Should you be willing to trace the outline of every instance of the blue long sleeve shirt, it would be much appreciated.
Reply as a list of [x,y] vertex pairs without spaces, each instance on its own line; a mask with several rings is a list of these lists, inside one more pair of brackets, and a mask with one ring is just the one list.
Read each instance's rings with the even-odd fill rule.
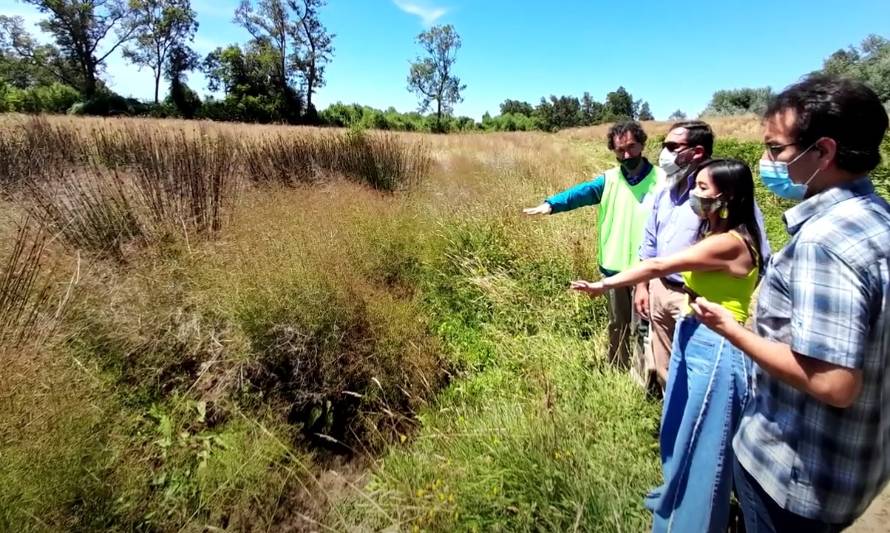
[[[592,180],[578,184],[549,198],[545,201],[551,206],[552,214],[568,211],[586,206],[599,204],[605,189],[605,175],[601,174]],[[621,173],[630,185],[636,185],[646,177],[651,171],[653,166],[644,158],[641,166],[634,174],[627,176],[623,168],[620,169]]]
[[[601,202],[606,183],[605,175],[601,174],[592,180],[578,184],[552,196],[545,200],[551,207],[551,214],[569,211],[586,206],[597,205]],[[622,176],[632,185],[639,183],[650,173],[653,167],[645,158],[639,169],[632,176],[626,176],[623,167],[620,171]],[[600,267],[600,271],[607,277],[618,273]]]

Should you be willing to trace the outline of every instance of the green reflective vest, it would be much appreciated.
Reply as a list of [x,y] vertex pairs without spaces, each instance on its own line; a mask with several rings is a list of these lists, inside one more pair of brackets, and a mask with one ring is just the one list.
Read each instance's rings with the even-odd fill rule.
[[635,185],[630,185],[621,174],[620,166],[605,172],[605,187],[598,211],[598,261],[602,269],[618,272],[628,269],[639,261],[639,251],[647,221],[653,207],[653,198],[656,187],[663,184],[665,180],[665,172],[655,165],[642,181]]

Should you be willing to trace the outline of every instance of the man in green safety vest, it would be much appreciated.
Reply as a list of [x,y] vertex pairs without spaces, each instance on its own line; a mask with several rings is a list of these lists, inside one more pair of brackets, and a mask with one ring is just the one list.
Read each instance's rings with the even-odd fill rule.
[[[607,136],[608,147],[616,154],[619,165],[589,181],[574,186],[549,198],[538,206],[523,210],[528,215],[547,215],[563,212],[590,205],[598,205],[598,263],[603,275],[610,276],[629,268],[637,262],[645,226],[651,211],[655,189],[665,181],[665,173],[641,155],[648,137],[638,122],[628,121],[612,125]],[[631,350],[631,325],[634,320],[632,288],[613,290],[609,296],[609,362],[624,367],[629,366]]]

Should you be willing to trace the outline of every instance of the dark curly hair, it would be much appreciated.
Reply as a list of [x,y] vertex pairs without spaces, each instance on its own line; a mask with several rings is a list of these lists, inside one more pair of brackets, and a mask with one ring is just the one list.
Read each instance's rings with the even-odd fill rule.
[[626,133],[630,132],[636,141],[645,146],[648,137],[640,124],[634,121],[626,121],[616,123],[609,128],[607,135],[608,150],[615,150],[615,137],[623,136]]

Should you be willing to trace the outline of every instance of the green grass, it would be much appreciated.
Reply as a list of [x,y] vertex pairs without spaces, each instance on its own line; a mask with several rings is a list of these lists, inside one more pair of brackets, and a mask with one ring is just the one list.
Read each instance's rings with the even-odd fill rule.
[[[14,352],[0,348],[6,360],[0,399],[0,529],[110,531],[322,529],[473,531],[643,530],[649,525],[642,496],[660,481],[656,437],[660,405],[602,360],[607,312],[605,299],[592,300],[567,291],[570,279],[597,277],[594,210],[529,220],[518,213],[555,190],[595,174],[615,161],[602,145],[536,134],[428,138],[410,150],[429,144],[431,154],[410,152],[437,168],[410,190],[388,193],[347,180],[309,186],[250,185],[216,236],[199,238],[185,231],[148,244],[120,246],[121,261],[74,253],[56,241],[48,251],[64,265],[50,281],[55,302],[77,264],[77,289],[51,343]],[[758,189],[774,249],[783,244],[782,203]],[[755,147],[724,144],[720,150],[751,159]],[[8,252],[11,231],[1,226],[0,250]],[[385,147],[397,152],[396,136]]]
[[[595,275],[595,263],[589,240],[590,219],[584,213],[538,220],[519,219],[508,212],[462,220],[440,230],[432,243],[433,255],[423,265],[420,282],[425,306],[456,369],[456,380],[417,416],[421,427],[412,441],[382,457],[364,495],[346,500],[329,518],[336,529],[364,526],[443,531],[620,530],[645,530],[649,519],[641,504],[644,493],[659,482],[656,442],[659,407],[622,372],[609,368],[601,358],[606,320],[605,302],[569,294],[565,287],[571,278]],[[555,248],[554,242],[575,242],[574,246]]]
[[657,428],[658,409],[626,376],[604,367],[586,343],[548,335],[520,339],[502,338],[494,352],[511,361],[470,376],[446,390],[434,407],[421,414],[422,429],[409,447],[393,451],[381,460],[376,475],[365,489],[382,510],[355,499],[352,518],[358,523],[442,531],[563,531],[575,528],[600,531],[641,530],[647,527],[649,515],[642,507],[642,495],[659,481],[654,435]]

